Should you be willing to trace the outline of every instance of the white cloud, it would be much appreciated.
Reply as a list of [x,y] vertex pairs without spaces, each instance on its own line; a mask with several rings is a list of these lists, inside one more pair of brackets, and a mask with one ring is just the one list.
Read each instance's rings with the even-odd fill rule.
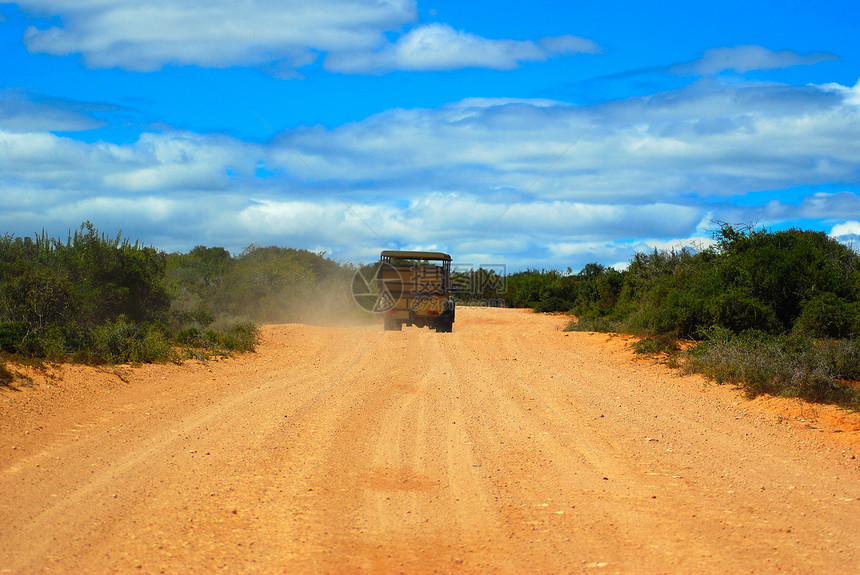
[[757,45],[745,45],[733,47],[720,47],[707,50],[701,58],[690,63],[674,66],[670,70],[679,73],[691,73],[701,75],[714,75],[726,71],[732,70],[741,74],[756,70],[769,70],[817,64],[838,59],[835,55],[823,52],[812,52],[805,55],[789,50],[774,51]]
[[834,225],[829,234],[834,237],[839,237],[851,235],[856,236],[860,236],[860,222],[856,221],[847,221],[840,224]]
[[805,197],[799,205],[786,204],[775,200],[770,202],[764,207],[763,216],[772,221],[795,219],[812,219],[835,220],[842,218],[847,214],[860,214],[860,197],[850,192],[843,192],[831,193],[819,192]]
[[[860,162],[860,109],[854,100],[854,87],[720,86],[706,82],[680,91],[583,108],[545,100],[469,99],[435,109],[393,110],[333,129],[305,128],[285,133],[266,144],[247,143],[227,136],[171,131],[144,134],[133,144],[87,143],[41,131],[0,130],[0,222],[11,232],[28,234],[53,225],[62,233],[87,218],[109,222],[172,249],[207,243],[237,248],[252,242],[312,247],[324,244],[340,257],[358,257],[385,247],[435,246],[475,259],[575,267],[587,261],[622,262],[637,249],[671,246],[705,237],[702,223],[710,219],[775,224],[802,219],[834,224],[860,221],[860,198],[855,192]],[[811,193],[793,203],[781,199],[738,206],[733,199],[756,190],[775,190],[841,184],[845,192]],[[854,233],[847,223],[832,228],[835,236]],[[273,172],[266,179],[254,176],[259,163]]]
[[[855,191],[829,192],[813,192],[798,201],[785,201],[777,198],[756,202],[748,200],[739,205],[727,201],[713,206],[708,220],[727,222],[731,224],[771,227],[783,225],[787,222],[794,224],[800,221],[809,222],[814,221],[821,222],[822,228],[851,217],[860,217],[860,190]],[[774,192],[762,192],[765,197],[772,197]]]
[[288,4],[275,0],[257,0],[250,2],[235,0],[209,0],[204,4],[191,0],[154,0],[146,2],[128,2],[124,0],[22,0],[16,3],[23,10],[62,17],[62,25],[42,29],[32,26],[26,30],[25,41],[30,51],[60,55],[81,53],[88,64],[94,67],[118,67],[148,72],[169,63],[210,67],[269,64],[277,61],[288,67],[300,67],[314,60],[319,51],[369,49],[380,44],[384,32],[398,29],[416,18],[415,0],[291,0]]
[[860,161],[860,107],[828,88],[775,86],[721,86],[707,83],[668,93],[588,107],[545,102],[471,100],[437,109],[393,110],[333,129],[311,128],[284,135],[291,147],[275,143],[269,165],[281,166],[293,175],[308,173],[289,148],[295,149],[340,189],[348,189],[360,182],[372,181],[377,194],[399,193],[405,186],[420,191],[496,190],[502,188],[525,191],[547,199],[621,202],[634,198],[658,201],[691,194],[726,197],[753,191],[857,180]]
[[853,87],[848,87],[835,83],[824,84],[821,88],[837,94],[844,99],[846,103],[849,103],[860,108],[860,79]]
[[829,235],[838,241],[852,248],[857,251],[860,246],[860,221],[854,220],[850,220],[833,226]]
[[167,198],[147,196],[140,198],[117,198],[101,197],[85,198],[74,203],[55,207],[48,210],[46,216],[49,221],[69,219],[81,222],[94,219],[103,219],[108,217],[122,221],[144,220],[152,224],[161,224],[172,218],[179,207],[179,203]]
[[327,57],[325,64],[326,68],[333,71],[350,73],[379,72],[391,70],[448,70],[475,67],[503,70],[517,67],[523,62],[540,61],[559,54],[594,53],[599,49],[592,41],[572,36],[545,38],[539,42],[489,39],[455,29],[445,24],[429,24],[417,27],[402,36],[393,44],[388,44],[377,50],[365,51],[334,52]]
[[[557,260],[588,255],[588,261],[604,260],[603,255],[626,259],[636,251],[633,246],[646,244],[628,238],[644,232],[667,238],[678,232],[695,228],[702,216],[700,210],[681,206],[623,206],[587,205],[568,202],[536,202],[511,208],[504,222],[500,222],[486,238],[480,235],[507,206],[475,196],[429,194],[415,199],[406,207],[387,204],[353,204],[349,206],[330,198],[319,200],[269,200],[257,201],[243,209],[228,226],[241,235],[254,234],[263,241],[283,242],[286,237],[309,246],[313,242],[335,246],[334,252],[354,253],[369,245],[374,246],[370,254],[390,244],[406,249],[436,249],[456,253],[460,262],[504,262],[537,246],[542,246]],[[529,265],[524,256],[521,264]]]
[[538,41],[494,40],[456,30],[445,24],[416,25],[391,44],[386,35],[398,33],[417,19],[416,0],[292,0],[288,3],[275,0],[209,0],[204,4],[191,0],[153,0],[146,2],[128,2],[124,0],[22,0],[16,4],[23,10],[47,16],[60,16],[61,24],[45,27],[29,26],[23,39],[31,52],[59,55],[82,54],[85,62],[95,68],[117,67],[138,71],[153,71],[167,64],[209,67],[258,66],[280,77],[301,77],[299,70],[326,54],[325,65],[328,70],[350,73],[401,70],[447,70],[468,67],[510,69],[524,63],[563,55],[598,52],[595,42],[571,35],[544,38]]
[[224,189],[230,185],[230,172],[249,177],[253,172],[260,152],[257,146],[247,144],[222,136],[206,136],[183,132],[160,134],[145,133],[133,145],[118,145],[102,142],[90,144],[44,132],[28,133],[0,131],[0,182],[12,180],[37,182],[66,189],[89,188],[95,191],[138,192]]
[[[709,247],[715,243],[712,239],[700,236],[663,240],[646,239],[634,240],[575,241],[569,242],[549,243],[548,248],[550,255],[547,262],[568,262],[574,272],[578,270],[586,263],[595,262],[620,270],[626,269],[632,257],[637,253],[649,253],[654,250],[679,251],[686,248],[692,249],[697,251]],[[558,263],[551,263],[549,267],[558,267]]]
[[204,136],[183,132],[164,134],[143,134],[133,149],[113,147],[117,156],[132,153],[130,161],[123,161],[123,169],[105,177],[105,185],[131,191],[145,191],[169,189],[223,189],[230,185],[230,172],[250,177],[256,165],[260,152],[256,146],[246,144],[224,136]]

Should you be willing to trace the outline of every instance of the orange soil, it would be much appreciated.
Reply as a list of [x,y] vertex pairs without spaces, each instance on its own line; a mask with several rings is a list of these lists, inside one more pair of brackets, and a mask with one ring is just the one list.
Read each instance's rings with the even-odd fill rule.
[[634,357],[625,338],[560,331],[565,319],[518,310],[462,309],[451,335],[412,328],[387,333],[378,328],[323,328],[297,324],[266,326],[260,352],[222,361],[100,369],[65,365],[34,373],[34,384],[0,393],[0,572],[87,572],[206,573],[210,572],[371,573],[857,573],[860,569],[860,415],[773,397],[747,401],[731,386],[719,386]]

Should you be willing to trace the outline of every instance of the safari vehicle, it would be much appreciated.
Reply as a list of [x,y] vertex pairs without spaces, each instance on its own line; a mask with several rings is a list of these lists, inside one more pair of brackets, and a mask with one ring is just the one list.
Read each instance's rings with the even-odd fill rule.
[[384,330],[401,330],[403,325],[413,325],[419,327],[429,327],[439,332],[452,332],[455,315],[455,304],[451,296],[451,256],[442,252],[398,251],[381,251],[379,272],[377,276],[379,295],[379,310],[384,316]]

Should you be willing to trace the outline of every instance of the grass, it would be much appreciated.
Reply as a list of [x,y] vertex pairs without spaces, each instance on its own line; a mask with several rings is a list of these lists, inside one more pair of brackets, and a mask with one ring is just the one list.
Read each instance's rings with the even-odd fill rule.
[[634,353],[655,356],[659,356],[665,359],[665,363],[670,367],[675,368],[680,367],[680,360],[681,348],[677,339],[672,335],[666,333],[661,335],[645,337],[632,345]]
[[[87,329],[76,329],[67,327],[47,329],[38,334],[28,334],[23,338],[15,332],[13,340],[24,344],[10,347],[11,355],[18,361],[36,360],[45,361],[78,362],[86,364],[153,363],[166,362],[176,362],[186,359],[207,359],[213,355],[222,356],[255,351],[259,341],[259,328],[251,321],[241,321],[204,331],[197,328],[184,329],[175,335],[166,325],[156,322],[133,323],[122,316],[116,320]],[[0,369],[0,385],[10,377]]]
[[159,324],[136,324],[127,322],[123,317],[116,321],[105,325],[96,327],[92,332],[92,342],[84,353],[94,360],[102,360],[108,363],[147,363],[173,361],[178,358],[168,330]]
[[[22,386],[26,387],[33,383],[32,378],[24,373],[10,369],[5,363],[4,359],[0,359],[0,388],[4,388],[17,389]],[[40,365],[36,362],[30,362],[29,365]]]
[[0,362],[0,387],[7,387],[13,382],[15,377],[13,372],[10,371],[3,362]]
[[208,329],[204,330],[194,327],[180,331],[177,337],[177,341],[186,346],[186,352],[192,357],[199,359],[208,353],[217,354],[228,354],[234,352],[247,352],[254,351],[259,343],[259,328],[251,321],[242,321],[220,329]]
[[660,354],[675,355],[681,350],[677,340],[674,336],[667,334],[652,336],[644,338],[633,344],[633,349],[636,354]]
[[[682,368],[691,373],[699,373],[719,383],[733,383],[739,385],[750,398],[765,394],[784,397],[797,397],[811,402],[835,404],[860,412],[860,387],[846,383],[860,381],[860,339],[848,340],[820,339],[795,336],[775,336],[752,330],[739,335],[724,329],[712,329],[704,340],[685,351],[681,350],[676,338],[667,334],[646,336],[632,346],[636,354],[665,355],[668,366]],[[620,323],[603,319],[582,319],[572,321],[565,327],[565,331],[577,331],[619,333],[629,332]]]
[[837,404],[855,410],[860,410],[860,388],[843,383],[860,379],[860,342],[853,340],[816,340],[783,336],[770,336],[755,332],[738,335],[723,333],[714,334],[687,352],[684,364],[686,371],[702,374],[720,383],[727,382],[739,384],[750,397],[766,394],[784,397],[797,397],[812,402]]

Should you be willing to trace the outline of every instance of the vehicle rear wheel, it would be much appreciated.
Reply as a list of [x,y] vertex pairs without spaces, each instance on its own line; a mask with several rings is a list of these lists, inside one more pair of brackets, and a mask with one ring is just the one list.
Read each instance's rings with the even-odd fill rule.
[[453,331],[453,323],[449,317],[442,317],[436,325],[436,333],[449,333]]
[[402,321],[398,320],[394,318],[390,318],[386,317],[384,320],[384,331],[402,331],[403,326]]

